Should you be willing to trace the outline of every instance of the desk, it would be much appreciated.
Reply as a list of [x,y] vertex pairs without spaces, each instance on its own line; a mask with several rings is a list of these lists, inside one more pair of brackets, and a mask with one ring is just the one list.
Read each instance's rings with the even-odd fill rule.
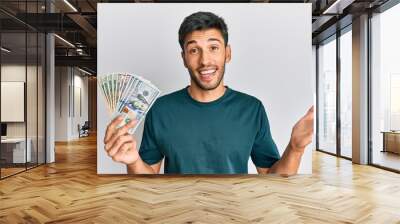
[[390,152],[400,154],[400,131],[393,132],[391,131],[385,131],[387,132],[382,132],[383,134],[383,152]]
[[[4,139],[1,139],[1,154],[2,158],[6,160],[6,163],[20,163],[31,162],[31,139],[29,138],[28,137],[26,142],[28,142],[26,149],[26,154],[25,151],[25,138],[8,138]],[[27,157],[27,162],[26,160]]]

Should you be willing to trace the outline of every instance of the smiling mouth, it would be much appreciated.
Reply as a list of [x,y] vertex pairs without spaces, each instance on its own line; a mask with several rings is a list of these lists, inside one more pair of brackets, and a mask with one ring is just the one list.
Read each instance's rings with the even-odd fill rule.
[[215,73],[216,69],[214,68],[212,69],[204,69],[200,71],[201,76],[202,75],[206,75]]
[[200,75],[200,79],[207,82],[211,81],[216,73],[217,69],[215,68],[212,68],[208,69],[203,69],[199,71]]

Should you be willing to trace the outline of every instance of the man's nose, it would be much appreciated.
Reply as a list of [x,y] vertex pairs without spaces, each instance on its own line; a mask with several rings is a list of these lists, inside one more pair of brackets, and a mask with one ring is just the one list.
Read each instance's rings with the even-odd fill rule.
[[203,66],[209,65],[211,60],[209,53],[208,53],[205,51],[204,50],[201,54],[200,61]]

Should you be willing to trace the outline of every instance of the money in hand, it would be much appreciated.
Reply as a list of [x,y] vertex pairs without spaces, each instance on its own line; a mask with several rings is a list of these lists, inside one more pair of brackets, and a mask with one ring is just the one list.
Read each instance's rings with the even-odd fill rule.
[[160,94],[160,90],[149,81],[139,76],[131,74],[122,74],[109,74],[98,79],[98,84],[106,103],[107,108],[111,117],[113,118],[122,114],[124,118],[120,125],[122,126],[128,123],[132,120],[137,120],[137,124],[128,133],[134,133],[139,124],[144,118],[147,112]]

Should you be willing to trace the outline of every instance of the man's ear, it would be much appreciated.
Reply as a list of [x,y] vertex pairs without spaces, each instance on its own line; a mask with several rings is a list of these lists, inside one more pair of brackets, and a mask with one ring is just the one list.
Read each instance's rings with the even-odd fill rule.
[[228,44],[225,49],[225,63],[229,63],[231,59],[231,48],[229,44]]
[[184,51],[181,51],[181,56],[185,67],[187,68],[187,65],[185,59]]

